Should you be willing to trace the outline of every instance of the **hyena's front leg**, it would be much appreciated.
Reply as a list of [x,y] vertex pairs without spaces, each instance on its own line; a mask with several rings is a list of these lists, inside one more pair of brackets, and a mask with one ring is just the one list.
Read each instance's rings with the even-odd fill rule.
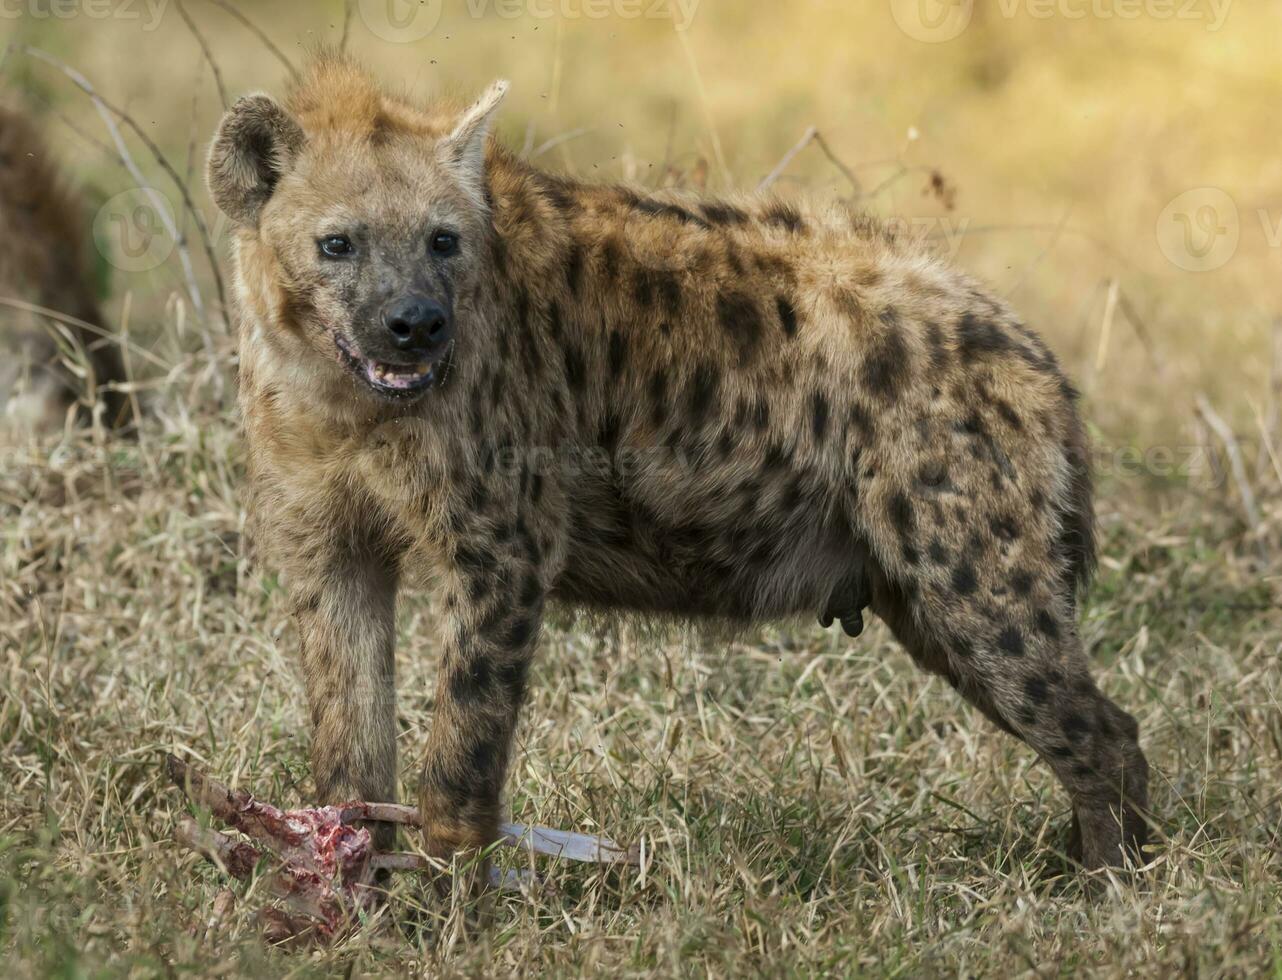
[[[311,763],[320,803],[334,803],[354,799],[381,802],[396,801],[396,726],[394,669],[394,620],[396,575],[387,562],[348,541],[313,557],[292,580],[290,591],[300,632],[303,670],[312,723]],[[393,843],[394,827],[380,824],[374,828],[376,846],[387,849]]]
[[542,620],[546,586],[537,543],[522,521],[506,537],[472,536],[457,542],[446,602],[451,614],[446,627],[445,650],[438,679],[436,704],[422,771],[420,802],[427,850],[433,856],[448,859],[453,853],[486,847],[497,839],[500,816],[500,799],[514,732]]

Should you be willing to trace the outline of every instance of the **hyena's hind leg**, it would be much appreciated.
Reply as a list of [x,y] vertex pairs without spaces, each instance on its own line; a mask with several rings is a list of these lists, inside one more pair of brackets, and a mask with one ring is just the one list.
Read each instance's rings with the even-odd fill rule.
[[[1017,570],[1002,585],[1000,577],[984,575],[962,554],[945,557],[942,545],[933,548],[938,564],[908,585],[897,585],[880,572],[874,576],[873,608],[921,666],[940,674],[999,727],[1029,744],[1049,765],[1070,795],[1075,815],[1069,855],[1087,869],[1142,862],[1141,848],[1145,842],[1148,774],[1135,720],[1101,693],[1091,677],[1076,629],[1071,601],[1061,596],[1062,577],[1048,574],[1042,583]],[[997,571],[1004,564],[994,559],[989,568]]]

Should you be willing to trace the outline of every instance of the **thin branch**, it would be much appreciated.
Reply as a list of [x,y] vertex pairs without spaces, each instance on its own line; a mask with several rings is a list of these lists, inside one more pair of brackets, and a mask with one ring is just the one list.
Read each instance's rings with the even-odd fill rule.
[[[113,137],[117,150],[142,189],[154,192],[146,186],[146,180],[134,165],[117,127],[108,113],[114,113],[146,147],[174,184],[197,226],[214,281],[221,309],[227,310],[225,289],[209,230],[184,181],[154,142],[130,115],[103,99],[81,73],[40,49],[23,45],[18,47],[26,53],[60,70],[91,98]],[[185,256],[184,273],[190,264],[185,242],[174,235],[181,255]],[[164,208],[157,208],[172,228],[172,218]],[[198,308],[203,309],[203,302]]]
[[265,33],[237,8],[227,0],[207,0],[211,3],[224,10],[258,38],[274,57],[278,59],[285,67],[292,78],[296,78],[298,73],[294,66],[286,56],[271,40]]
[[538,146],[530,156],[531,161],[555,148],[592,132],[590,128],[578,128],[551,138]]
[[1114,277],[1110,281],[1102,320],[1098,345],[1094,368],[1096,374],[1102,373],[1106,364],[1114,319],[1118,304],[1120,287],[1119,280]]
[[[120,343],[124,346],[126,342],[116,333],[97,324],[36,304],[14,297],[0,296],[0,306],[31,313],[94,335]],[[128,350],[165,371],[170,371],[173,367],[147,349],[138,346],[131,341],[127,341]]]
[[862,186],[852,169],[843,162],[830,147],[822,133],[816,131],[814,140],[828,159],[846,178],[852,187],[853,195],[857,197],[862,195]]
[[724,186],[728,187],[732,185],[732,179],[712,112],[711,105],[687,31],[675,30],[690,69],[705,119],[705,123],[711,140],[713,152]]
[[344,9],[344,18],[342,32],[339,47],[339,51],[346,51],[349,39],[349,33],[354,11],[354,4],[353,0],[345,0]]
[[1258,530],[1261,518],[1247,475],[1239,444],[1232,430],[1202,393],[1197,393],[1195,401],[1197,413],[1214,432],[1223,444],[1230,461],[1231,472],[1243,504],[1249,526],[1253,532]]
[[818,135],[818,129],[812,125],[805,132],[802,137],[784,156],[775,167],[759,184],[757,188],[758,193],[763,192],[776,182],[792,162]]
[[180,15],[199,45],[206,61],[210,67],[219,94],[220,102],[224,111],[228,109],[229,103],[221,72],[210,47],[206,39],[186,9],[182,0],[178,0],[176,6]]

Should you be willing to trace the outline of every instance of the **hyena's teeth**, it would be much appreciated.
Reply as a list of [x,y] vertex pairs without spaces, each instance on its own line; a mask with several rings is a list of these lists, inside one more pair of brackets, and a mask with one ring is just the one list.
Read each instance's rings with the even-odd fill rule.
[[379,382],[392,385],[398,385],[411,384],[428,376],[432,370],[432,362],[422,362],[412,368],[406,369],[401,369],[375,362],[371,362],[369,372],[372,378]]

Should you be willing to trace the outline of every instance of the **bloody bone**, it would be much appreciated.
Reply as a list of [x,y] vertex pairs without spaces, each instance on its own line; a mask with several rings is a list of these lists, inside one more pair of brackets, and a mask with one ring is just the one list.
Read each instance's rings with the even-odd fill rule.
[[[410,852],[375,852],[369,831],[358,822],[377,821],[416,826],[421,822],[416,807],[355,801],[330,806],[283,810],[256,799],[246,791],[229,788],[172,755],[165,756],[166,774],[191,800],[280,859],[281,867],[265,877],[265,885],[290,909],[271,908],[263,911],[266,934],[271,942],[333,941],[361,911],[373,908],[380,892],[373,885],[376,871],[423,871],[432,868],[428,860]],[[640,851],[597,836],[505,822],[498,843],[538,854],[600,864],[640,864]],[[177,842],[219,865],[235,878],[248,879],[265,854],[261,848],[184,817],[173,834]],[[502,888],[519,888],[533,876],[512,871],[504,874],[493,871],[490,882]]]

